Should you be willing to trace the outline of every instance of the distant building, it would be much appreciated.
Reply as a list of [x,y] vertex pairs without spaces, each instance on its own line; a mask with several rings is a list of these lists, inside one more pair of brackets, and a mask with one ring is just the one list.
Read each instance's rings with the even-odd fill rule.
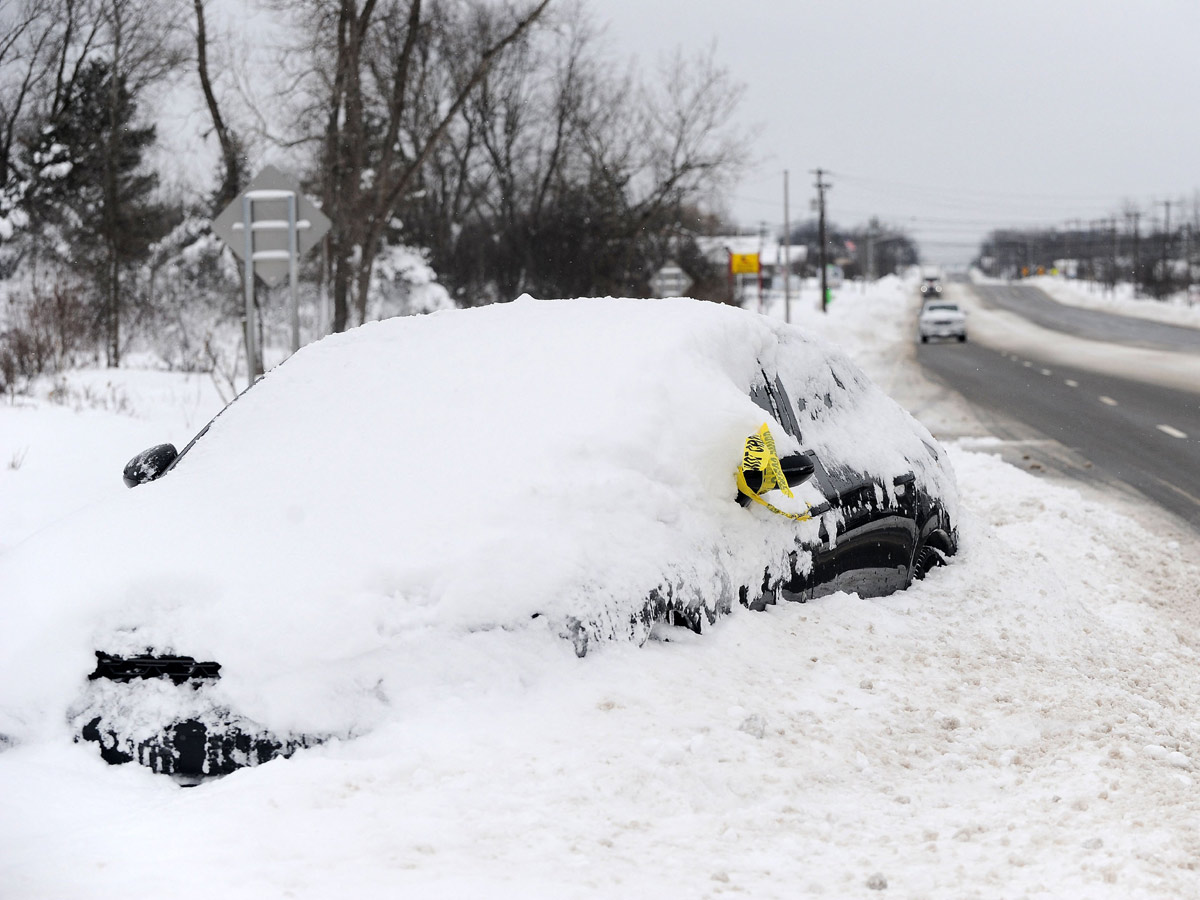
[[[730,254],[759,254],[764,289],[770,288],[782,274],[785,266],[785,245],[775,240],[758,235],[734,235],[729,236],[697,237],[697,243],[708,260],[719,268],[727,269]],[[804,244],[792,244],[787,250],[787,260],[793,275],[803,275],[807,261],[808,249]],[[751,276],[737,276],[742,280]]]

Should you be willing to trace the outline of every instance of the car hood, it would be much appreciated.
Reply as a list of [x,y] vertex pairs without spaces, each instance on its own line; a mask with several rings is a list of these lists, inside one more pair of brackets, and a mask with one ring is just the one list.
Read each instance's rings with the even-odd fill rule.
[[[221,663],[221,688],[230,703],[265,725],[297,731],[349,732],[362,725],[362,695],[384,696],[408,649],[447,636],[544,627],[579,618],[619,636],[651,590],[667,581],[707,599],[761,579],[763,565],[794,546],[795,524],[734,503],[733,475],[745,440],[766,418],[747,395],[763,365],[820,398],[839,385],[848,416],[811,415],[803,420],[806,447],[889,479],[909,471],[938,496],[953,498],[952,476],[931,458],[928,433],[880,392],[842,354],[797,330],[741,310],[688,300],[649,301],[605,299],[516,303],[373,323],[307,346],[228,407],[170,473],[102,507],[96,507],[0,557],[1,611],[8,626],[0,636],[0,734],[19,735],[61,718],[95,662],[94,652],[184,654]],[[771,421],[783,454],[795,444]],[[818,523],[798,526],[812,537]]]

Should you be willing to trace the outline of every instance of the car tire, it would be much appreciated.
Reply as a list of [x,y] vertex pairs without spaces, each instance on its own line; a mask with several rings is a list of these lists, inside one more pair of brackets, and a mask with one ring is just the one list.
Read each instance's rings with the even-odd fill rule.
[[964,343],[967,341],[967,337],[965,333],[958,336],[958,340],[960,343]]
[[920,342],[923,343],[927,343],[928,341],[928,336],[923,334],[921,335],[920,336]]
[[922,545],[914,555],[911,571],[910,582],[923,580],[932,569],[945,564],[943,557],[932,545],[927,543]]

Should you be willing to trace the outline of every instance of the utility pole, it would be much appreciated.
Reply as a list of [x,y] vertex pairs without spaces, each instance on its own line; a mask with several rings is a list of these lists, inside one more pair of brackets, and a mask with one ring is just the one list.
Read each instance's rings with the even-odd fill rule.
[[786,168],[783,173],[784,177],[784,268],[783,276],[784,280],[784,302],[785,322],[790,323],[790,229],[789,206],[789,173]]
[[824,170],[819,168],[813,171],[817,179],[815,185],[818,192],[818,228],[821,306],[822,312],[827,312],[828,300],[826,251],[825,192],[831,185],[824,181]]
[[1127,218],[1132,224],[1132,239],[1133,267],[1132,271],[1133,295],[1135,299],[1139,296],[1140,242],[1139,220],[1141,215],[1140,211],[1133,210],[1126,213]]
[[873,216],[868,224],[867,237],[866,270],[867,279],[873,283],[875,279],[875,258],[874,260],[876,220]]
[[1108,284],[1110,294],[1115,295],[1116,275],[1116,264],[1119,248],[1119,238],[1117,228],[1117,220],[1114,215],[1109,221],[1111,236],[1110,258],[1108,276]]
[[1183,253],[1183,258],[1185,265],[1184,288],[1188,296],[1190,304],[1192,276],[1192,265],[1191,261],[1192,251],[1192,222],[1187,222],[1183,227],[1184,246]]
[[1088,225],[1088,234],[1087,243],[1089,291],[1094,290],[1099,282],[1097,260],[1102,248],[1102,238],[1097,237],[1098,232],[1102,235],[1104,222],[1102,220],[1090,219]]
[[1162,269],[1161,296],[1164,300],[1169,293],[1170,285],[1169,260],[1169,248],[1171,236],[1170,225],[1170,213],[1172,201],[1167,200],[1158,202],[1164,206],[1164,228],[1162,252]]

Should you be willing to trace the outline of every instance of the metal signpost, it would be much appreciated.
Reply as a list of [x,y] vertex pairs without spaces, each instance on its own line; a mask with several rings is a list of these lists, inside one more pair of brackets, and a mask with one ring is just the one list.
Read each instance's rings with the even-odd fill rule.
[[254,298],[254,276],[273,287],[288,276],[291,308],[292,352],[300,347],[297,285],[299,258],[317,244],[330,228],[330,220],[302,193],[296,180],[268,165],[254,178],[243,193],[226,207],[213,222],[213,230],[244,264],[244,280],[247,360],[250,384],[262,366]]

